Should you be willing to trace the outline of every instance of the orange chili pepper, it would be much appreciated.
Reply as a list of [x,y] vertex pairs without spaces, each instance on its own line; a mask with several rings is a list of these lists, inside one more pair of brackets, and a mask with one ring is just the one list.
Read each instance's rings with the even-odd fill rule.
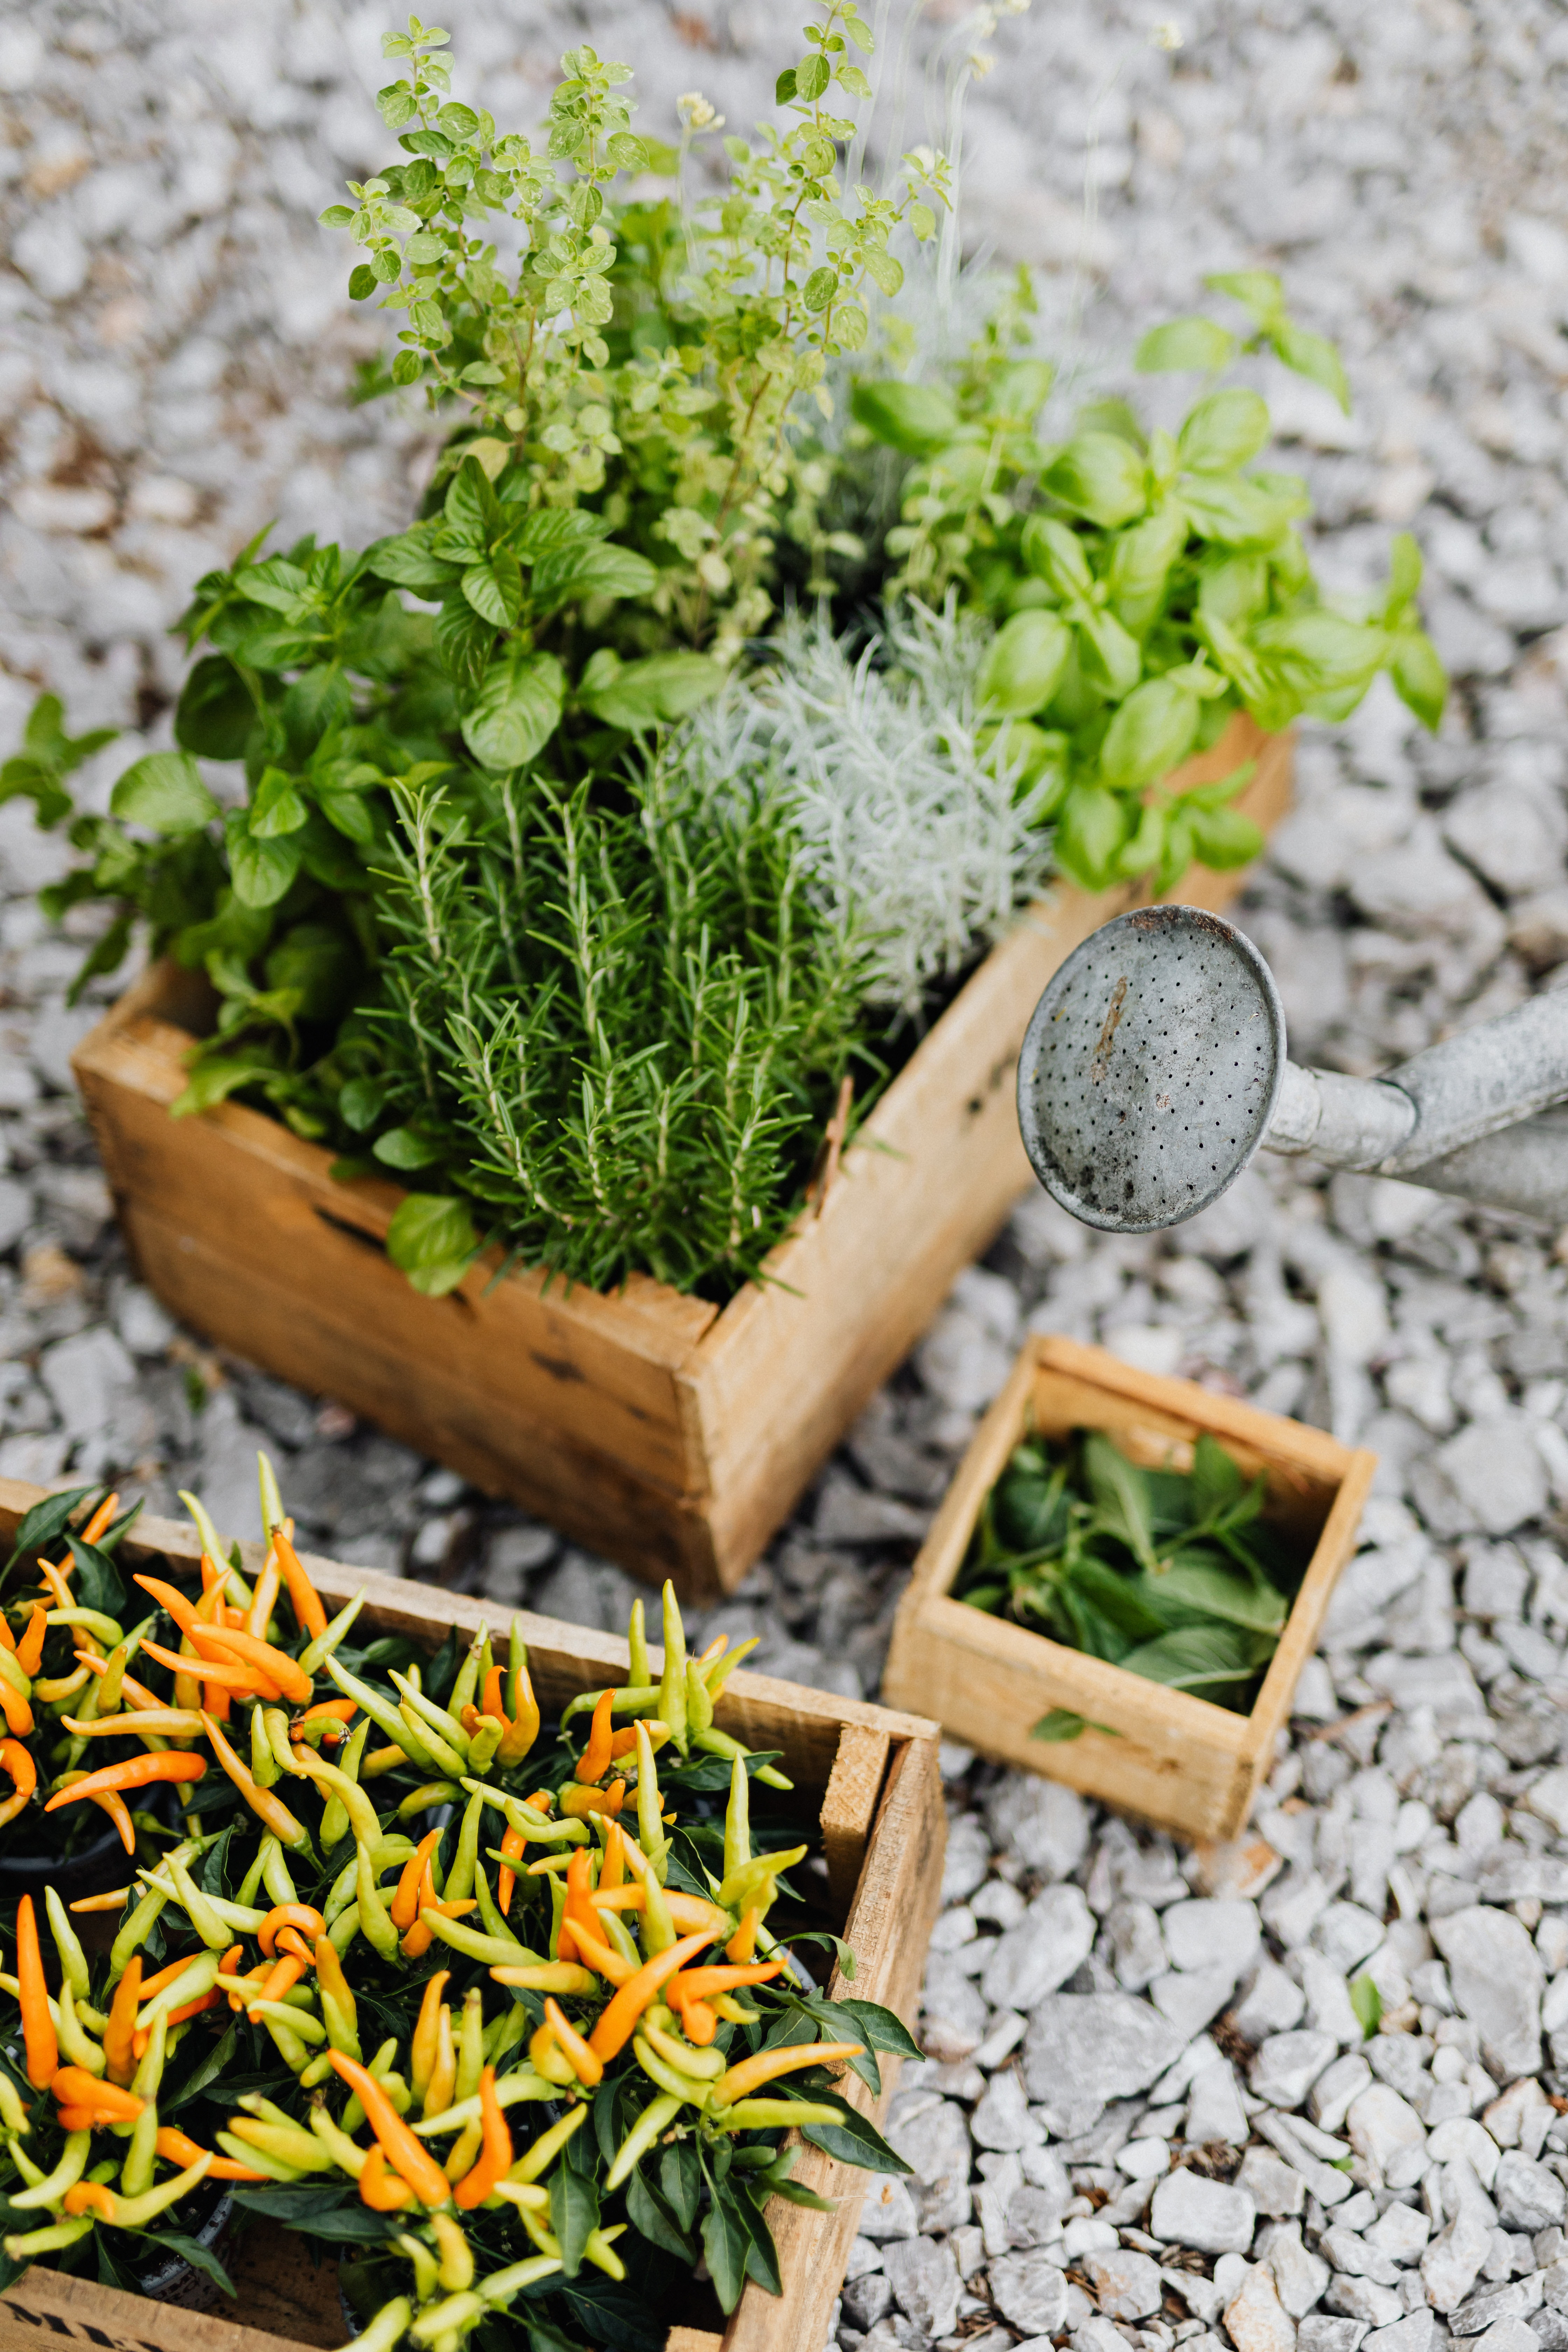
[[697,2047],[705,2048],[712,2043],[717,2032],[717,2020],[714,2011],[700,2000],[689,2001],[679,2011],[685,2037]]
[[96,1544],[110,1526],[121,1499],[117,1492],[110,1492],[100,1504],[90,1517],[79,1539],[85,1544]]
[[36,1675],[41,1661],[44,1642],[47,1631],[47,1612],[42,1603],[34,1604],[25,1631],[16,1644],[16,1661],[22,1671],[30,1676]]
[[272,1541],[278,1562],[300,1629],[313,1639],[326,1631],[328,1622],[323,1605],[288,1536],[280,1528],[274,1533]]
[[[121,1677],[121,1689],[125,1703],[133,1710],[163,1709],[168,1703],[127,1673]],[[74,1654],[77,1662],[100,1679],[109,1672],[109,1661],[79,1648]],[[140,1645],[144,1648],[149,1645],[144,1642]]]
[[[25,2042],[26,2069],[30,2084],[37,2089],[50,2085],[59,2067],[58,2039],[49,2010],[34,1904],[31,1895],[23,1895],[18,1906],[16,1931],[17,1944],[16,1965]],[[84,2074],[80,2079],[89,2083],[93,2079]]]
[[250,1771],[236,1753],[216,1719],[204,1710],[204,1721],[209,1740],[223,1769],[238,1789],[247,1804],[289,1848],[309,1846],[309,1832],[280,1801],[277,1800],[269,1790],[259,1788]]
[[104,1812],[116,1830],[126,1853],[133,1855],[135,1847],[135,1831],[130,1813],[121,1798],[117,1792],[99,1792],[92,1800]]
[[508,1721],[504,1706],[502,1669],[498,1665],[492,1665],[486,1675],[482,1691],[482,1706],[479,1712],[503,1723]]
[[616,1692],[606,1689],[595,1706],[589,1738],[577,1765],[575,1777],[580,1783],[595,1784],[608,1769],[611,1761],[611,1717]]
[[714,1939],[710,1930],[690,1935],[646,1962],[614,1995],[589,2036],[589,2045],[602,2062],[616,2056],[632,2036],[638,2018],[665,1983]]
[[14,1783],[14,1794],[0,1803],[0,1827],[4,1827],[25,1809],[37,1786],[37,1768],[30,1751],[16,1739],[8,1737],[0,1740],[0,1765],[10,1776]]
[[425,2204],[433,2208],[447,2202],[451,2189],[443,2171],[397,2114],[384,2088],[365,2067],[333,2049],[328,2053],[332,2067],[358,2095],[371,2126],[388,2160]]
[[626,1834],[620,1822],[612,1822],[606,1836],[596,1892],[607,1892],[616,1890],[624,1882]]
[[182,1973],[195,1955],[188,1951],[142,1981],[139,1995],[139,2003],[143,2006],[167,1985]]
[[3,1612],[0,1612],[0,1648],[14,1653],[16,1647],[16,1639]]
[[[496,1906],[503,1917],[508,1915],[515,1886],[515,1872],[504,1864],[498,1869]],[[526,1840],[524,1833],[510,1824],[503,1833],[500,1852],[512,1860],[520,1859],[525,1851]]]
[[[389,1916],[399,1930],[406,1930],[416,1924],[421,1906],[422,1883],[427,1874],[430,1858],[442,1835],[441,1828],[437,1828],[426,1833],[403,1869],[389,1907]],[[436,1899],[432,1873],[431,1886],[426,1901],[433,1904]]]
[[72,1606],[73,1599],[68,1577],[58,1566],[40,1560],[37,1564],[39,1575],[47,1586],[54,1599],[57,1607],[65,1608]]
[[[156,2135],[155,2146],[158,2156],[184,2169],[210,2153],[180,2130],[168,2126],[161,2126]],[[260,2182],[273,2177],[255,2170],[234,2159],[223,2157],[214,2157],[207,2178],[236,2181]]]
[[743,1913],[738,1929],[726,1946],[726,1958],[733,1963],[749,1963],[754,1951],[757,1932],[761,1923],[761,1912],[759,1906],[751,1906]]
[[313,1684],[296,1661],[268,1643],[247,1632],[215,1627],[202,1630],[201,1639],[218,1643],[222,1651],[259,1671],[276,1685],[283,1697],[301,1706],[310,1702]]
[[455,2204],[466,2211],[482,2205],[510,2170],[513,2158],[513,2143],[497,2095],[494,2067],[487,2064],[482,2070],[479,2088],[483,2137],[481,2154],[472,2168],[458,2182],[453,2192]]
[[57,2121],[59,2128],[66,2132],[96,2129],[112,2120],[104,2110],[89,2108],[61,2107],[57,2110]]
[[195,1606],[174,1586],[163,1580],[138,1572],[132,1580],[156,1600],[178,1627],[194,1640],[210,1633],[211,1628],[200,1621]]
[[108,2079],[119,2087],[128,2087],[135,2070],[132,2044],[137,2012],[142,1998],[142,1957],[134,1953],[116,1987],[102,2040]]
[[245,1666],[172,1652],[146,1638],[140,1647],[148,1655],[179,1675],[245,1695],[278,1697],[281,1696],[274,1685],[269,1691],[260,1686],[267,1680]]
[[323,1916],[312,1906],[298,1902],[273,1906],[255,1932],[259,1948],[266,1957],[273,1957],[275,1942],[279,1930],[286,1927],[298,1928],[313,1942],[326,1932]]
[[76,1801],[165,1782],[191,1783],[204,1777],[208,1767],[203,1759],[172,1750],[126,1759],[90,1774],[48,1799],[44,1811],[51,1811]]
[[0,1713],[4,1716],[6,1730],[19,1739],[26,1738],[35,1728],[33,1713],[28,1701],[6,1680],[0,1678]]
[[708,1999],[711,1995],[765,1981],[784,1971],[784,1962],[775,1961],[747,1966],[711,1965],[680,1972],[667,1984],[664,1997],[670,2006],[679,2008],[685,2001]]
[[342,1697],[316,1703],[305,1710],[297,1719],[297,1725],[319,1720],[334,1719],[346,1726],[357,1712],[357,1702],[350,1698]]
[[258,2000],[281,2002],[287,1992],[301,1980],[306,1973],[306,1964],[294,1954],[288,1954],[276,1961],[256,1997]]
[[169,2012],[165,2022],[170,2029],[218,2004],[222,1996],[214,1989]]
[[569,2022],[553,1997],[546,1997],[543,2004],[545,2026],[581,2082],[587,2087],[595,2087],[603,2079],[604,2066],[601,2057]]
[[90,2210],[107,2223],[114,2223],[118,2209],[116,2197],[105,2184],[89,2180],[79,2180],[66,2190],[63,2200],[65,2214],[74,2218]]
[[379,2145],[369,2151],[360,2175],[359,2188],[362,2200],[371,2210],[381,2212],[395,2211],[411,2200],[416,2193],[398,2174],[388,2169],[384,2150]]
[[133,2121],[141,2114],[144,2101],[129,2090],[87,2074],[84,2070],[68,2065],[57,2068],[50,2084],[51,2094],[63,2105],[89,2109],[100,2109],[115,2120]]

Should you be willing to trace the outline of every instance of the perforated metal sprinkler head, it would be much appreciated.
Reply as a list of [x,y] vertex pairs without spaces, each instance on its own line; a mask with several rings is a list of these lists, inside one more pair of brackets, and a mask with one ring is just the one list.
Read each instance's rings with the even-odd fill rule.
[[1160,905],[1121,915],[1091,936],[1060,966],[1032,1015],[1020,1056],[1017,1094],[1021,1133],[1029,1160],[1046,1191],[1080,1221],[1112,1232],[1144,1233],[1183,1222],[1214,1202],[1262,1149],[1383,1174],[1556,1224],[1568,1223],[1568,1113],[1536,1115],[1568,1097],[1568,991],[1549,992],[1433,1047],[1375,1081],[1304,1069],[1287,1060],[1284,1015],[1272,975],[1256,947],[1230,923],[1200,908]]

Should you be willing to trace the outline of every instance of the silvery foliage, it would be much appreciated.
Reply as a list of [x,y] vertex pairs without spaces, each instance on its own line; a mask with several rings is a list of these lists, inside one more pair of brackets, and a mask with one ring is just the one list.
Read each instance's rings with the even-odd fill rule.
[[785,616],[769,666],[731,685],[692,720],[676,757],[698,795],[724,797],[743,789],[783,792],[794,808],[816,900],[837,924],[873,935],[869,1001],[914,1013],[931,982],[956,974],[1040,890],[1051,871],[1048,836],[1038,821],[1043,788],[1018,793],[1016,765],[984,750],[992,728],[975,712],[974,680],[993,635],[990,625],[949,606],[938,613],[913,602],[883,614],[880,630],[859,648],[836,635],[825,613]]

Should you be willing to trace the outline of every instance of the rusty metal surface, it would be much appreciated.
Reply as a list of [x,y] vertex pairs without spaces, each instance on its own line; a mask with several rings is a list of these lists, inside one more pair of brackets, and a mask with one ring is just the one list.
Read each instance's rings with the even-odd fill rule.
[[1031,1018],[1019,1063],[1018,1109],[1025,1149],[1044,1187],[1073,1215],[1101,1229],[1144,1233],[1184,1221],[1215,1200],[1259,1148],[1272,1117],[1285,1066],[1284,1019],[1272,977],[1255,947],[1233,926],[1201,909],[1161,905],[1120,916],[1084,942],[1056,973]]

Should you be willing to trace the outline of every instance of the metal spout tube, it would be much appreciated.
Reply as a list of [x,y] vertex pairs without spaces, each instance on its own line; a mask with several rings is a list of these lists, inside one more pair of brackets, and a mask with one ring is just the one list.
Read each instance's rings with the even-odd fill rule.
[[1521,1121],[1425,1164],[1403,1170],[1405,1181],[1474,1201],[1481,1205],[1560,1225],[1568,1223],[1568,1110]]
[[1363,1080],[1331,1072],[1309,1070],[1287,1062],[1278,1103],[1262,1148],[1286,1155],[1309,1155],[1342,1168],[1377,1171],[1402,1146],[1416,1123],[1416,1105],[1397,1087],[1383,1080]]

